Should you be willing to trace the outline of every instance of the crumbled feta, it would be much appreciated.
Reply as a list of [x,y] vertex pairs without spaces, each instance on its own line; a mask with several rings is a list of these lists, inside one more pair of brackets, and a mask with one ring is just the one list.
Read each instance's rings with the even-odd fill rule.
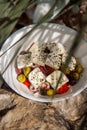
[[65,49],[63,45],[60,43],[56,43],[56,45],[52,48],[52,52],[56,52],[58,54],[64,54],[65,53]]
[[36,68],[29,73],[28,78],[31,83],[35,88],[39,88],[40,85],[45,81],[45,77],[43,73],[42,73],[38,67]]
[[[68,65],[69,69],[72,71],[75,69],[77,61],[76,63],[76,61],[75,57],[72,56],[70,61]],[[62,63],[64,63],[68,55],[68,53],[64,53],[62,56]]]
[[39,42],[35,42],[35,44],[33,44],[29,50],[29,52],[33,52],[32,53],[39,50],[42,50],[42,44]]
[[43,43],[45,44],[38,42],[36,42],[30,49],[29,51],[33,54],[31,54],[32,61],[35,65],[36,64],[43,66],[46,64],[51,66],[52,67],[57,68],[55,69],[59,69],[59,68],[61,64],[61,56],[59,56],[65,52],[65,50],[62,44],[58,43]]
[[59,88],[63,85],[69,81],[69,80],[64,73],[60,72],[62,71],[57,70],[55,71],[48,76],[47,76],[46,80],[51,84],[52,88],[56,89],[55,88],[56,86],[61,74],[62,73],[62,76],[60,81],[58,85],[58,89]]
[[42,46],[43,51],[46,47],[47,48],[52,52],[52,49],[55,48],[56,44],[57,43],[52,43],[46,42],[48,43],[43,43]]
[[35,44],[31,47],[29,51],[32,53],[31,56],[32,61],[35,65],[36,64],[43,66],[45,65],[45,61],[46,61],[47,54],[43,52],[42,46],[41,43],[37,43]]
[[21,54],[17,56],[17,67],[20,68],[27,67],[28,66],[32,66],[33,64],[31,60],[31,53],[26,53],[28,54]]
[[63,45],[60,43],[55,43],[51,42],[53,43],[46,43],[42,44],[42,47],[43,49],[47,47],[50,51],[51,52],[57,52],[57,54],[61,54],[65,53],[65,49]]
[[59,69],[61,65],[62,60],[62,56],[58,54],[56,53],[58,52],[53,52],[49,54],[48,55],[46,61],[46,63],[45,64],[55,69]]
[[34,51],[36,52],[32,53],[31,58],[32,58],[32,62],[35,64],[37,64],[43,66],[45,65],[45,63],[47,55],[42,52],[36,51],[38,52]]
[[59,69],[61,65],[62,61],[62,54],[65,53],[65,50],[62,44],[58,43],[50,43],[50,47],[51,45],[51,44],[55,46],[52,46],[51,51],[52,52],[48,54],[46,61],[46,65],[48,65],[54,68],[55,69]]

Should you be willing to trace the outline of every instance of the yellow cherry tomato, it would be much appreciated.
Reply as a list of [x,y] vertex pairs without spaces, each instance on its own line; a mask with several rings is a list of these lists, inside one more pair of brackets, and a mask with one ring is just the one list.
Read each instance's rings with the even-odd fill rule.
[[31,69],[30,67],[25,67],[24,69],[23,67],[23,72],[26,77],[29,73],[30,73]]
[[25,82],[26,78],[24,74],[21,74],[17,76],[17,80],[20,82],[23,82],[21,83]]
[[50,96],[54,95],[54,90],[53,89],[49,89],[48,91],[47,89],[47,95]]

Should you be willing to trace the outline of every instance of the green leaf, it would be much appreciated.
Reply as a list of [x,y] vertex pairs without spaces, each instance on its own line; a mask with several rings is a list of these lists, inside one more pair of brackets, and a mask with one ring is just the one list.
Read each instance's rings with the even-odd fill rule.
[[0,18],[7,17],[8,14],[10,10],[9,5],[11,4],[7,2],[4,3],[0,4],[0,11],[1,9],[0,14]]
[[[1,39],[0,39],[0,47],[1,47],[5,39],[9,36],[10,33],[11,33],[12,28],[14,28],[14,27],[16,23],[15,23],[15,20],[14,23],[12,23],[12,24],[10,23],[9,24],[11,24],[11,25],[7,25],[7,26],[5,26],[5,28],[1,29],[2,30],[0,34]],[[45,21],[49,18],[53,10],[55,8],[55,5],[56,5],[57,1],[54,4],[51,9],[48,11],[48,13],[41,19],[38,22],[30,32],[28,32],[28,34],[25,34],[25,36],[30,34],[30,33],[42,23]],[[20,10],[19,12],[21,12]],[[17,15],[16,15],[17,16]],[[15,24],[14,23],[15,23]],[[11,26],[11,27],[10,27]],[[21,39],[20,40],[21,40]]]
[[12,9],[8,16],[10,19],[14,19],[20,16],[27,8],[29,4],[29,0],[22,0],[16,4]]
[[2,87],[3,83],[3,79],[0,73],[0,89]]
[[[29,0],[25,1],[26,0],[19,1],[21,0],[16,0],[16,3],[15,4],[11,4],[11,2],[7,2],[7,1],[2,2],[0,6],[3,8],[4,8],[3,11],[3,15],[2,16],[4,17],[0,17],[3,19],[0,19],[0,25],[1,23],[0,28],[1,31],[0,32],[0,49],[2,45],[9,35],[10,35],[14,28],[17,22],[17,21],[22,14],[24,12],[25,12],[26,9],[29,8]],[[30,2],[30,8],[31,6],[31,5],[35,3],[34,0]],[[5,12],[6,9],[7,15]],[[4,6],[1,6],[2,5]]]
[[4,27],[6,28],[1,29],[0,34],[0,47],[1,47],[3,43],[7,38],[10,34],[15,26],[17,22],[17,20],[14,21],[8,24],[8,26]]

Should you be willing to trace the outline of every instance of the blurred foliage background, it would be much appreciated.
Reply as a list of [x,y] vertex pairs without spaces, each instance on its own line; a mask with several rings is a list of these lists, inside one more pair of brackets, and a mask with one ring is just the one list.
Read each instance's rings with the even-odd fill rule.
[[[2,46],[4,42],[7,38],[12,32],[17,24],[20,17],[23,16],[23,15],[26,11],[31,9],[34,8],[38,1],[39,0],[0,0],[0,49],[1,47]],[[69,4],[58,14],[56,14],[56,16],[57,18],[64,15],[66,16],[67,16],[68,9],[69,10],[70,10],[73,9],[71,10],[75,13],[74,14],[78,13],[79,9],[79,6],[81,2],[81,0],[76,0],[78,1],[72,0],[70,0]],[[59,9],[61,7],[59,7],[60,5],[58,4],[60,0],[56,0],[53,5],[52,7],[45,16],[39,20],[37,24],[41,25],[40,24],[47,21],[48,18],[49,20],[52,15],[53,9],[56,7],[54,6],[58,6]],[[61,2],[64,2],[64,0],[61,0]],[[67,23],[69,27],[69,25],[71,23]],[[22,19],[21,22],[22,24]],[[66,12],[66,15],[65,14]],[[52,20],[51,21],[52,23]]]

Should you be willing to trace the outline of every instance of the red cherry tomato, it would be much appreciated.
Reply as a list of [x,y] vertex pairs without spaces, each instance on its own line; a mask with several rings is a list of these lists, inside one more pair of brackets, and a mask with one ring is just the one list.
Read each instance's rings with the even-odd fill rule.
[[57,94],[62,94],[68,91],[69,89],[69,84],[67,83],[63,85],[57,90]]
[[46,76],[52,73],[54,69],[51,67],[46,65],[44,66],[39,66],[40,69],[45,76]]
[[17,74],[21,74],[22,73],[22,69],[16,68],[16,72]]
[[31,84],[27,78],[23,83],[24,84],[28,87],[30,87]]
[[47,72],[47,75],[51,74],[54,70],[53,68],[47,65],[45,65],[45,68]]
[[47,72],[44,66],[39,66],[39,68],[45,76],[47,76]]

